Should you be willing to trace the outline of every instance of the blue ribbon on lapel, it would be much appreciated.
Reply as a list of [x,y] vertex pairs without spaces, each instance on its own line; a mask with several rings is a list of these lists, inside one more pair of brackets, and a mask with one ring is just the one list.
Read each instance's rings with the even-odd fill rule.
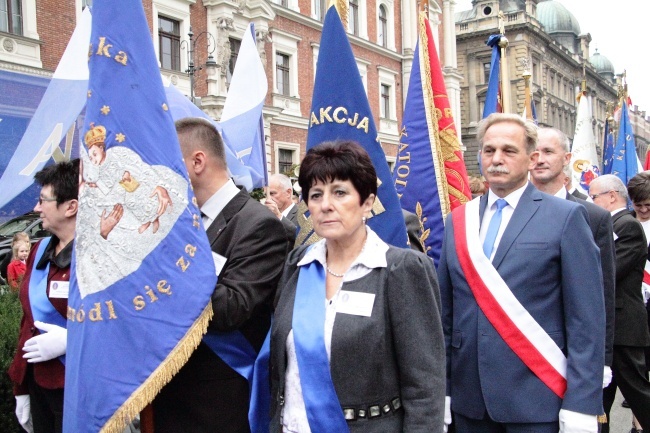
[[202,339],[213,352],[222,359],[225,363],[248,381],[251,396],[248,416],[251,433],[268,433],[270,422],[270,396],[269,369],[270,339],[270,330],[258,355],[254,348],[240,331],[230,332],[208,332]]
[[293,312],[292,325],[302,391],[309,423],[312,433],[321,433],[332,432],[341,433],[349,431],[332,379],[330,371],[330,365],[326,351],[324,337],[325,307],[325,276],[323,267],[318,261],[314,261],[300,269]]
[[[47,278],[49,274],[50,263],[48,262],[44,269],[37,269],[37,265],[44,253],[51,240],[51,236],[41,240],[35,255],[29,282],[29,300],[34,321],[38,321],[50,324],[54,324],[67,329],[67,319],[63,317],[54,307],[47,296]],[[65,366],[65,354],[58,358]]]

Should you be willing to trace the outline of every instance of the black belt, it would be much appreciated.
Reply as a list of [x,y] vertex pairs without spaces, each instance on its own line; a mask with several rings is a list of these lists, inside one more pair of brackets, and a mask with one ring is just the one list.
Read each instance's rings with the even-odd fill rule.
[[374,405],[367,407],[343,407],[344,416],[347,421],[352,421],[363,418],[373,419],[387,414],[391,412],[395,412],[402,408],[401,399],[397,397],[384,404]]

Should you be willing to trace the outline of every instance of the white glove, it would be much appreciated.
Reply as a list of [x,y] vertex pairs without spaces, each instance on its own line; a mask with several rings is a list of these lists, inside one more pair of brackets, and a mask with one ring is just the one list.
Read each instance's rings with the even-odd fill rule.
[[559,411],[559,433],[598,433],[598,423],[596,415],[589,415],[562,409]]
[[603,388],[606,388],[611,383],[612,377],[612,372],[611,367],[610,367],[606,365],[604,366],[603,379]]
[[450,411],[451,401],[451,397],[446,395],[445,400],[444,421],[444,428],[442,432],[447,433],[448,429],[448,427],[452,422],[451,409]]
[[23,350],[26,353],[22,356],[30,363],[44,362],[60,356],[66,353],[67,341],[67,330],[59,326],[37,321],[33,324],[41,330],[45,332],[26,341]]
[[16,408],[15,413],[19,422],[23,429],[29,433],[33,433],[33,429],[31,417],[30,395],[15,395],[16,401]]

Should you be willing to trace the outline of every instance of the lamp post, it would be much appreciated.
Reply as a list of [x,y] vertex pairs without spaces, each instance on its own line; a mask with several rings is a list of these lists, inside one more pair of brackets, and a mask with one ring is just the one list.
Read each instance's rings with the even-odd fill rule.
[[[216,48],[216,42],[214,36],[207,31],[200,32],[195,38],[191,26],[188,33],[189,40],[185,40],[181,42],[180,47],[182,49],[187,50],[188,67],[185,71],[190,78],[190,98],[193,104],[195,103],[194,90],[195,78],[195,74],[199,71],[203,69],[203,66],[210,67],[216,67],[217,63],[212,55]],[[195,56],[196,46],[202,36],[207,40],[208,57],[205,65],[195,66]]]

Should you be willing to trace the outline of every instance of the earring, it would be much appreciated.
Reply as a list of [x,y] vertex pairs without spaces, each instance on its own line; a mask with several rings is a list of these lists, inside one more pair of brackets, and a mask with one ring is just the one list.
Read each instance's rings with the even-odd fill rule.
[[364,215],[362,218],[363,225],[364,224],[366,224],[367,219]]

